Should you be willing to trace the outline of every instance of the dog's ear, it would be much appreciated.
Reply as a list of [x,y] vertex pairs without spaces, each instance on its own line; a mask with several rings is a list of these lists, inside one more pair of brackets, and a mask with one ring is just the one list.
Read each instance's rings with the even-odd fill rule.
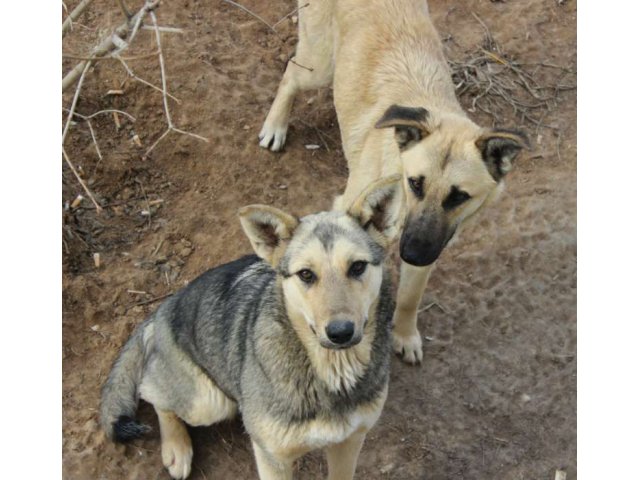
[[475,142],[482,156],[484,162],[491,176],[498,182],[512,169],[513,162],[523,148],[529,148],[529,141],[525,134],[521,132],[510,130],[505,130],[493,129],[484,134]]
[[273,207],[262,205],[251,205],[243,207],[239,211],[239,218],[245,233],[249,239],[254,250],[258,256],[275,266],[279,260],[279,257],[283,250],[281,247],[285,246],[299,223],[298,219],[280,210]]
[[395,138],[399,146],[400,150],[405,150],[421,140],[430,133],[427,131],[426,121],[429,115],[428,111],[421,107],[407,107],[396,105],[392,105],[385,112],[375,125],[376,129],[394,127],[395,131]]
[[398,174],[380,179],[372,183],[362,192],[349,209],[347,213],[358,221],[363,227],[374,239],[378,243],[386,248],[392,243],[399,231],[400,227],[399,223],[402,210],[404,192],[401,185],[402,175]]

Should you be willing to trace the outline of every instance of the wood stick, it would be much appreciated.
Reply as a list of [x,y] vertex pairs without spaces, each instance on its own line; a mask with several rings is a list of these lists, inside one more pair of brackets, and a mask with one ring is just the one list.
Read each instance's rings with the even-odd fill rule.
[[272,27],[274,30],[277,25],[278,25],[284,21],[291,16],[295,14],[300,10],[309,6],[310,4],[311,3],[307,3],[297,8],[296,8],[287,14],[275,23]]
[[165,111],[167,118],[169,128],[173,128],[173,125],[169,110],[167,95],[166,78],[164,62],[164,58],[162,50],[160,34],[157,23],[157,21],[154,11],[149,12],[155,29],[155,33],[158,50],[158,55],[161,73],[162,87],[163,102]]
[[209,143],[208,139],[199,135],[176,128],[173,123],[168,104],[168,98],[165,65],[161,42],[160,31],[157,22],[157,18],[152,9],[149,13],[155,29],[155,33],[158,50],[158,56],[161,74],[163,103],[168,126],[166,131],[149,147],[143,156],[143,159],[146,159],[150,153],[170,132],[174,131],[177,133],[188,135],[206,142]]
[[102,60],[117,59],[121,58],[125,60],[134,60],[152,57],[157,55],[157,51],[156,51],[145,54],[127,57],[112,55],[101,57],[92,56],[94,57],[71,54],[67,54],[63,53],[62,58],[77,60],[91,61],[93,62]]
[[102,208],[97,202],[93,196],[91,192],[82,179],[71,162],[63,146],[62,152],[66,162],[78,181],[81,185],[85,191],[96,208],[96,212],[99,214],[102,210]]
[[72,28],[72,24],[83,12],[93,0],[83,0],[69,15],[65,20],[62,25],[62,37],[64,37],[68,31]]
[[[90,115],[82,115],[77,112],[73,112],[74,115],[79,117],[85,120],[88,120],[93,118],[100,114],[110,113],[112,112],[116,112],[125,116],[131,120],[132,122],[136,121],[135,117],[124,111],[119,110],[115,109],[105,109],[96,112]],[[65,111],[70,112],[70,109],[63,108]]]
[[151,299],[138,302],[131,305],[126,309],[127,311],[132,308],[136,306],[138,306],[150,304],[166,298],[174,294],[173,293],[173,292],[155,297]]
[[126,5],[123,0],[118,0],[118,4],[125,18],[130,19],[132,15],[129,11]]
[[[158,29],[160,32],[167,33],[177,33],[181,34],[184,33],[183,29],[175,27],[167,27],[159,26]],[[144,30],[154,30],[154,27],[150,25],[143,25],[141,28]]]
[[241,9],[260,21],[265,25],[274,33],[278,36],[278,32],[264,19],[247,8],[242,5],[235,2],[231,0],[223,0],[223,1],[236,7]]
[[62,143],[63,145],[70,126],[71,120],[74,114],[75,109],[79,96],[79,95],[85,75],[91,65],[91,62],[85,62],[85,65],[80,75],[80,79],[77,86],[71,106],[69,110],[69,114],[63,131],[62,138]]
[[[139,28],[144,15],[158,4],[159,0],[152,2],[148,2],[143,6],[139,12],[117,28],[113,33],[96,46],[90,55],[92,57],[103,57],[112,50],[116,49],[116,55],[130,44]],[[62,89],[63,93],[67,89],[78,79],[85,67],[87,61],[81,61],[62,79]],[[113,37],[117,37],[123,45],[118,49]],[[128,31],[132,31],[127,41],[122,40],[122,37],[126,35]]]
[[[114,55],[114,58],[118,59],[121,63],[125,69],[128,75],[135,80],[156,90],[162,93],[164,91],[155,85],[139,77],[135,74],[124,60],[124,58],[118,55]],[[167,92],[168,97],[175,101],[176,103],[181,104],[181,102],[179,99]],[[157,50],[153,55],[158,55]]]

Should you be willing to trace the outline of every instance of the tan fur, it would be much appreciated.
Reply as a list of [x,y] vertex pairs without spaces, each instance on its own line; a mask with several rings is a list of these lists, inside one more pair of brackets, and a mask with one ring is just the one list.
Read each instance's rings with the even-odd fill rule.
[[[344,193],[333,203],[336,209],[347,209],[367,185],[379,178],[394,174],[403,174],[407,218],[416,218],[428,209],[439,208],[454,185],[471,195],[471,200],[444,215],[448,222],[461,227],[500,192],[502,183],[494,180],[484,164],[481,148],[487,138],[510,137],[478,126],[468,118],[458,102],[438,34],[430,18],[426,2],[417,0],[328,0],[314,2],[300,11],[299,39],[295,59],[296,63],[314,69],[310,71],[290,62],[260,134],[260,145],[275,151],[284,145],[290,108],[297,91],[329,85],[333,79],[334,100],[339,122],[343,148],[349,167],[349,177]],[[422,360],[422,343],[417,327],[416,312],[432,267],[412,267],[404,265],[395,315],[394,346],[407,362],[416,363]],[[424,122],[411,120],[376,124],[391,105],[425,108],[429,114]],[[403,152],[399,151],[393,128],[386,128],[400,124],[418,128],[424,138]],[[415,198],[408,186],[407,179],[422,176],[429,181],[424,199]],[[513,134],[512,141],[521,143],[522,138]],[[502,172],[511,169],[508,163]]]
[[[310,329],[305,318],[296,312],[300,312],[300,307],[292,307],[287,304],[287,310],[293,312],[290,317],[293,325],[309,356],[311,362],[317,374],[327,385],[333,391],[349,391],[363,374],[370,359],[372,342],[375,335],[375,322],[368,322],[364,329],[362,341],[357,345],[347,350],[331,350],[323,347],[319,344],[315,334]],[[377,306],[377,301],[369,307],[369,315],[373,315]]]
[[[347,277],[347,271],[352,261],[359,260],[370,261],[368,252],[360,250],[353,244],[341,238],[328,253],[317,239],[313,239],[297,256],[292,268],[293,272],[305,269],[310,269],[315,272],[318,278],[313,288],[307,289],[295,275],[283,281],[283,289],[285,293],[288,314],[290,315],[294,324],[304,326],[304,332],[310,332],[312,328],[320,339],[325,339],[325,328],[331,321],[341,317],[351,319],[355,324],[355,336],[363,336],[363,328],[366,320],[372,312],[371,308],[379,290],[382,280],[382,266],[369,265],[360,280],[355,280]],[[315,342],[321,348],[317,338]]]
[[[337,445],[343,443],[354,435],[365,434],[377,421],[380,415],[388,393],[388,386],[375,401],[360,407],[350,415],[347,421],[338,422],[331,418],[319,418],[293,425],[281,423],[274,419],[264,418],[258,421],[256,435],[259,438],[269,439],[269,455],[261,449],[263,454],[281,465],[290,465],[299,457],[315,449],[322,448],[328,445]],[[350,466],[351,461],[356,461],[359,450],[350,452],[356,456],[347,462]],[[342,477],[347,479],[352,477]]]
[[294,217],[273,207],[261,205],[250,205],[239,209],[239,217],[242,225],[254,249],[258,255],[266,260],[273,266],[277,265],[280,258],[286,248],[286,243],[291,237],[293,231],[298,224],[298,220]]
[[173,412],[160,410],[156,408],[156,412],[158,416],[161,436],[161,451],[163,464],[174,479],[185,479],[189,476],[191,469],[191,464],[193,453],[191,441],[189,435],[183,422]]
[[[192,426],[207,426],[220,421],[234,417],[237,413],[237,404],[227,396],[211,381],[209,377],[186,356],[183,351],[171,345],[176,361],[172,366],[175,370],[174,374],[187,376],[195,381],[195,391],[192,397],[193,401],[187,409],[174,412],[182,419]],[[162,409],[167,401],[165,392],[157,390],[153,384],[149,385],[143,380],[140,386],[140,394],[141,398],[157,407]],[[155,332],[156,328],[162,328],[163,324],[158,326],[151,324],[145,327],[144,338],[145,346],[152,340],[152,336],[164,333],[163,337],[168,343],[170,338],[169,332]],[[163,368],[151,364],[149,368]]]
[[352,478],[355,472],[357,460],[367,432],[363,430],[358,430],[342,442],[334,445],[329,446],[326,450],[328,466],[328,480],[339,480]]

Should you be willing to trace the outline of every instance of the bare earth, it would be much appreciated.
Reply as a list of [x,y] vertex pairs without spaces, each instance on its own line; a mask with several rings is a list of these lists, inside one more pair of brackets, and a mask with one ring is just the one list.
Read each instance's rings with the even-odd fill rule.
[[[326,209],[345,186],[347,173],[329,88],[299,96],[285,153],[275,154],[258,148],[257,136],[289,55],[295,50],[296,27],[290,19],[277,26],[279,37],[241,10],[219,1],[186,0],[162,3],[157,12],[160,24],[184,28],[184,34],[163,34],[170,92],[182,101],[170,103],[176,126],[210,138],[210,144],[173,133],[144,161],[142,153],[165,129],[161,94],[130,80],[119,97],[104,96],[127,77],[116,61],[102,61],[88,74],[77,109],[85,115],[106,108],[120,108],[137,117],[134,125],[122,118],[122,129],[116,130],[111,115],[98,116],[93,123],[104,158],[99,163],[86,124],[73,125],[67,144],[68,152],[106,208],[98,217],[86,199],[76,211],[63,213],[63,476],[76,479],[169,479],[161,464],[156,419],[149,405],[141,405],[140,417],[155,427],[152,435],[125,448],[106,441],[98,426],[99,391],[118,350],[131,332],[160,302],[135,305],[175,291],[205,270],[251,251],[235,215],[240,205],[267,202],[299,214]],[[556,468],[567,470],[569,480],[576,478],[576,91],[566,91],[544,121],[551,129],[522,123],[508,110],[497,112],[503,126],[520,126],[529,132],[535,148],[521,157],[501,200],[442,255],[423,304],[438,303],[420,314],[419,327],[426,338],[424,364],[413,368],[393,359],[390,394],[381,419],[366,440],[356,477],[360,479],[553,479]],[[482,43],[483,30],[472,11],[484,21],[506,53],[524,63],[544,62],[576,69],[576,6],[572,0],[559,5],[557,0],[459,0],[455,2],[433,1],[429,5],[450,57],[461,58]],[[239,421],[192,430],[195,450],[192,478],[241,479],[257,477],[248,437]],[[88,28],[78,26],[63,40],[65,53],[85,54],[96,39],[123,21],[114,1],[99,0],[79,21]],[[273,24],[296,7],[294,1],[242,0],[244,5]],[[298,478],[322,478],[327,471],[321,453],[302,458],[296,465]],[[129,61],[138,75],[160,84],[157,57]],[[152,33],[143,30],[126,56],[155,51]],[[81,190],[66,165],[63,172],[63,202],[72,200]],[[555,77],[559,72],[543,67],[538,75]],[[92,254],[101,254],[102,267],[95,269]],[[139,148],[130,138],[138,133],[144,146]],[[73,92],[67,92],[62,101],[68,107]],[[487,125],[487,119],[471,112],[470,116]],[[317,150],[304,149],[307,144],[321,145]],[[74,61],[64,60],[65,73]]]

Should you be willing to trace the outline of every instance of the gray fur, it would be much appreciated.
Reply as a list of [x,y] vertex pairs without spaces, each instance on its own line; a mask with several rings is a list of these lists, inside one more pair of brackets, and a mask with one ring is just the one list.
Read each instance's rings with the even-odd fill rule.
[[145,324],[142,324],[127,341],[114,365],[102,390],[101,417],[102,426],[109,437],[114,438],[114,424],[122,417],[134,418],[136,413],[139,394],[138,387],[141,381],[144,362],[142,332]]
[[[340,419],[358,407],[378,398],[388,383],[391,345],[391,323],[394,304],[391,293],[389,274],[385,271],[375,318],[376,326],[370,361],[361,377],[350,391],[331,391],[315,373],[306,350],[287,317],[281,282],[291,252],[287,251],[277,271],[253,254],[206,272],[163,303],[155,313],[135,331],[117,359],[104,387],[101,406],[102,424],[106,432],[114,439],[113,424],[123,415],[133,417],[140,394],[157,408],[174,412],[188,423],[198,379],[194,372],[203,372],[224,394],[237,403],[248,432],[252,435],[255,421],[266,416],[288,424],[305,422],[315,418]],[[324,222],[330,223],[339,214],[332,212],[304,218],[288,250],[295,250],[297,239],[320,233],[325,240],[336,235],[344,235],[369,247],[373,258],[381,262],[385,251],[354,221],[353,229],[317,227]]]

